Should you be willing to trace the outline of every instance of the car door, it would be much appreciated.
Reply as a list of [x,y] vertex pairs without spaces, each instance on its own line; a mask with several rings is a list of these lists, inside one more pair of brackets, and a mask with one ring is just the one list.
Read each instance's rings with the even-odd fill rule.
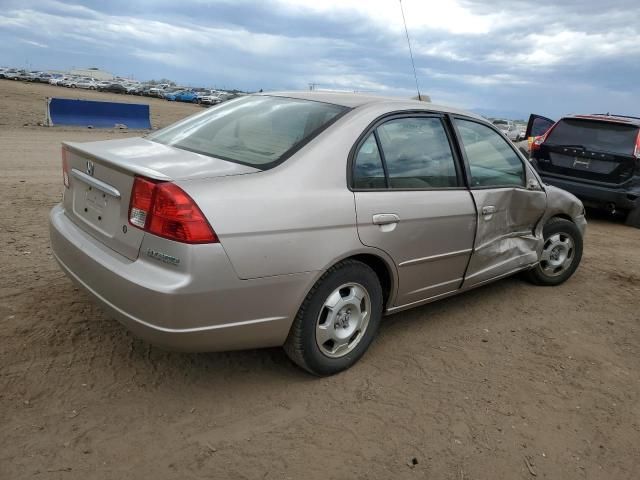
[[476,213],[474,203],[469,192],[464,186],[461,164],[451,148],[450,133],[444,118],[439,115],[394,116],[381,121],[366,133],[353,151],[351,179],[355,198],[358,234],[363,244],[383,250],[394,260],[400,278],[394,308],[398,308],[452,292],[460,288],[471,253],[476,226]]
[[536,137],[544,135],[553,125],[555,121],[543,116],[535,114],[531,114],[528,121],[526,130],[525,137],[528,141],[529,150],[530,150],[531,144]]
[[509,274],[538,261],[539,240],[534,233],[535,226],[541,218],[546,207],[546,195],[532,167],[519,156],[512,145],[495,129],[478,120],[464,117],[454,117],[455,132],[460,143],[468,184],[478,212],[478,220],[473,252],[465,277],[464,287],[469,287]]

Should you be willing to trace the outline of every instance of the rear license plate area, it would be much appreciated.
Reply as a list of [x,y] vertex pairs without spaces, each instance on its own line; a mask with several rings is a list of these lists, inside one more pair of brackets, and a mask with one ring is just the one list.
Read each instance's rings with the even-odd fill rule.
[[74,213],[87,224],[109,237],[113,236],[119,220],[120,203],[119,199],[94,187],[76,179],[74,183]]

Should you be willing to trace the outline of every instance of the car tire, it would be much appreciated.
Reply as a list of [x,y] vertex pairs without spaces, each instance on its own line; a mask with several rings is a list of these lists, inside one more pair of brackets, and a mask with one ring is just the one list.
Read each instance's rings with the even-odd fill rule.
[[636,207],[635,209],[631,210],[628,212],[625,220],[625,224],[632,227],[639,228],[640,228],[640,207]]
[[583,240],[580,232],[573,222],[559,217],[554,217],[547,222],[543,229],[544,243],[543,250],[539,264],[532,269],[526,272],[526,277],[531,283],[542,286],[553,286],[561,284],[572,276],[580,264],[583,250]]
[[364,354],[375,337],[381,320],[383,307],[383,295],[380,282],[375,272],[364,263],[354,260],[345,260],[329,269],[316,283],[306,297],[297,314],[284,345],[285,351],[292,361],[307,371],[318,376],[333,375],[354,365]]

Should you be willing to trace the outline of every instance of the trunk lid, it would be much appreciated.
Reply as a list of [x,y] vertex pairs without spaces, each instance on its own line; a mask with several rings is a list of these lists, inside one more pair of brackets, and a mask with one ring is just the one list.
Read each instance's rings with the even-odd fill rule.
[[537,156],[539,170],[596,182],[615,184],[623,183],[633,176],[636,166],[634,151],[639,128],[635,125],[594,119],[566,118],[559,121],[540,148],[540,152]]
[[67,160],[70,183],[69,189],[65,189],[63,203],[66,213],[78,226],[111,249],[132,260],[137,258],[144,234],[142,230],[131,226],[128,220],[128,214],[131,191],[135,176],[139,175],[162,181],[183,180],[255,173],[258,169],[179,149],[140,138],[80,143],[63,143],[63,150]]

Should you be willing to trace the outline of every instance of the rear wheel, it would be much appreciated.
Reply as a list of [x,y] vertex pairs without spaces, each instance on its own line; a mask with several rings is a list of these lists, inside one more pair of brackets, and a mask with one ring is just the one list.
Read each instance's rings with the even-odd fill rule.
[[640,228],[640,207],[636,207],[636,208],[632,210],[628,213],[625,221],[626,225],[631,226],[636,228]]
[[374,271],[363,263],[353,260],[346,260],[328,270],[320,279],[308,294],[299,310],[284,346],[286,353],[298,365],[313,374],[320,376],[332,375],[350,367],[362,357],[376,335],[382,314],[383,298],[381,285]]
[[579,264],[582,256],[583,244],[581,233],[572,221],[556,217],[549,220],[543,229],[544,239],[544,244],[539,263],[536,267],[526,273],[528,279],[534,284],[546,286],[552,286],[561,284],[573,275]]

